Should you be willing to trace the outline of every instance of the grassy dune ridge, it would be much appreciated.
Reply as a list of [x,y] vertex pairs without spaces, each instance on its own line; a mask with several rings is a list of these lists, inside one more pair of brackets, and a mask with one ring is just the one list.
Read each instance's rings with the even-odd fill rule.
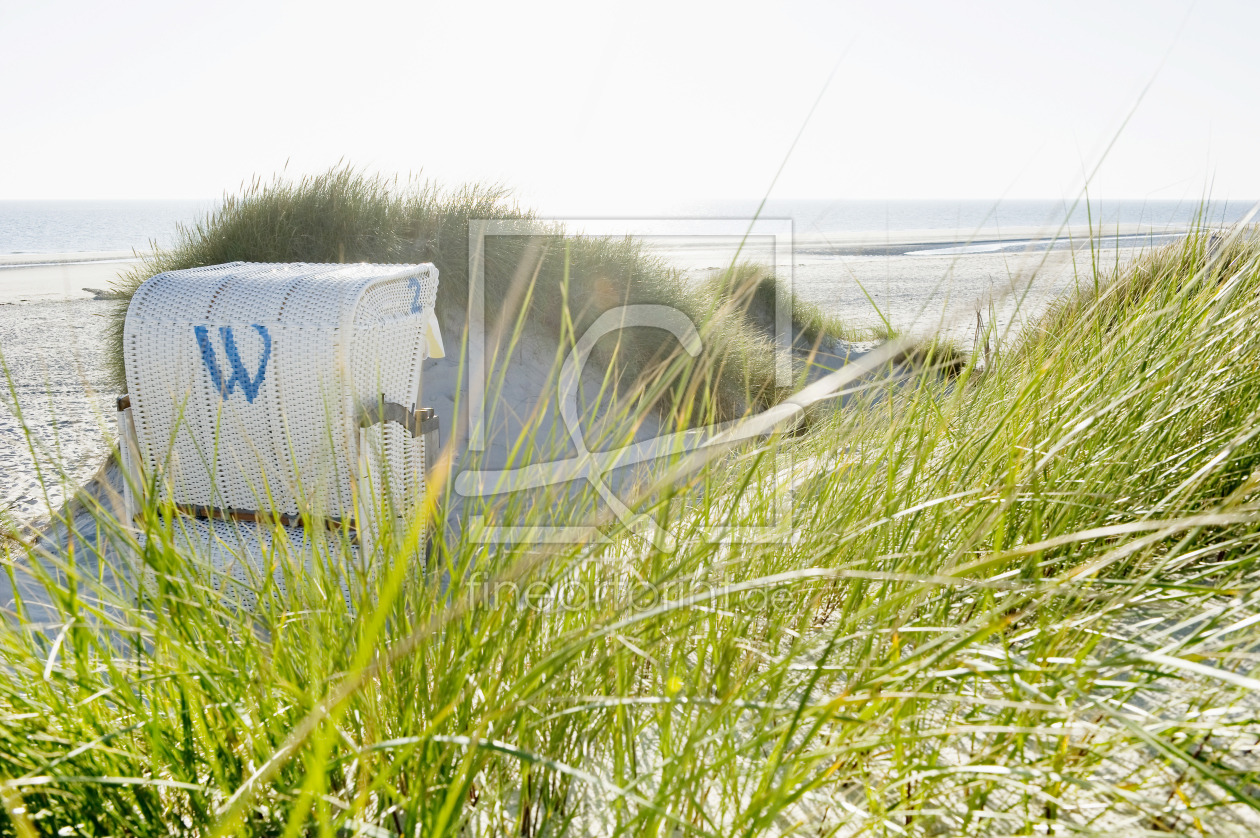
[[[485,299],[501,310],[520,310],[525,326],[558,338],[583,333],[596,317],[614,306],[645,303],[670,305],[686,314],[704,335],[704,353],[676,385],[689,398],[705,393],[713,402],[698,412],[708,418],[728,419],[777,400],[773,359],[773,304],[787,301],[787,291],[766,269],[746,264],[701,285],[689,282],[631,238],[568,236],[558,225],[547,225],[513,201],[505,189],[481,184],[446,190],[431,181],[387,179],[342,166],[320,175],[294,180],[253,181],[238,194],[226,194],[220,206],[193,225],[180,228],[175,246],[142,255],[142,261],[119,280],[120,301],[111,325],[114,385],[125,391],[121,332],[130,295],[143,281],[160,272],[236,261],[333,263],[362,261],[388,264],[434,262],[440,274],[437,310],[445,323],[463,324],[468,313],[469,219],[503,219],[539,223],[554,230],[555,237],[494,235],[486,238]],[[678,351],[674,338],[658,329],[635,329],[601,344],[595,358],[616,370],[624,390],[659,377]],[[794,332],[815,345],[829,336],[848,336],[844,326],[811,304],[795,299]]]
[[[250,616],[229,608],[173,534],[169,509],[145,509],[143,559],[159,583],[137,610],[82,572],[95,545],[81,543],[45,581],[56,611],[33,626],[6,616],[0,635],[0,785],[10,830],[73,834],[260,834],[483,835],[1036,834],[1255,834],[1260,800],[1257,654],[1260,650],[1260,240],[1247,231],[1225,245],[1201,235],[1152,254],[1118,276],[1081,276],[1081,287],[977,370],[972,360],[955,378],[876,383],[800,437],[768,439],[735,451],[643,510],[671,534],[664,540],[612,532],[610,542],[546,548],[439,543],[433,571],[419,578],[409,557],[417,532],[381,556],[375,576],[358,575],[335,543],[308,574],[281,548],[273,557],[294,582]],[[723,544],[704,537],[713,526],[772,524],[790,499],[793,533],[758,543]],[[100,510],[101,528],[117,542],[134,539]],[[351,614],[334,593],[349,584],[363,605]],[[36,548],[9,548],[9,562],[25,563]]]

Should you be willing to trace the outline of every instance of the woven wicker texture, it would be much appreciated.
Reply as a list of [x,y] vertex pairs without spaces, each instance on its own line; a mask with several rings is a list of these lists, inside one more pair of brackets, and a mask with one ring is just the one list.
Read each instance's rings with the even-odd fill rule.
[[311,512],[337,518],[356,517],[353,486],[360,478],[370,481],[375,499],[388,494],[397,514],[405,514],[423,485],[423,446],[395,425],[359,430],[357,419],[362,406],[381,399],[412,407],[419,388],[422,362],[427,355],[438,276],[433,265],[341,265],[233,263],[160,274],[143,283],[132,299],[124,325],[124,350],[138,455],[146,473],[156,473],[163,497],[176,503],[288,513]]

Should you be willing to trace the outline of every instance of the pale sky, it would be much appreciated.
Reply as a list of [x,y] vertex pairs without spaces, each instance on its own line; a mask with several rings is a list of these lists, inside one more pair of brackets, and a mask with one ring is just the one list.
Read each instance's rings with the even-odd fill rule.
[[[839,68],[773,191],[776,198],[1057,198],[1075,195],[1113,137],[1119,137],[1091,186],[1092,195],[1121,198],[1260,198],[1260,82],[1254,40],[1260,29],[1260,1],[1110,2],[719,3],[709,6],[643,2],[620,4],[317,2],[112,3],[0,0],[0,199],[125,198],[215,198],[255,175],[319,172],[342,158],[374,172],[426,174],[448,183],[489,179],[509,184],[528,202],[555,213],[614,212],[714,199],[762,197],[834,66]],[[1122,132],[1120,125],[1152,78],[1150,91]]]

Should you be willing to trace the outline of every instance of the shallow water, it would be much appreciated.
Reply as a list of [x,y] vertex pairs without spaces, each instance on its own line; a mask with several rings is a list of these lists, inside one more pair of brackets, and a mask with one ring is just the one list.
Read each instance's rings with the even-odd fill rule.
[[[1083,282],[1092,287],[1093,275],[1089,252],[1056,251],[1032,254],[971,254],[960,256],[841,256],[831,263],[809,262],[793,267],[794,292],[857,327],[878,327],[886,320],[898,331],[913,334],[942,332],[969,347],[974,339],[978,311],[987,325],[991,320],[999,334],[1017,328],[1041,314],[1054,299]],[[1130,262],[1144,251],[1131,248],[1102,251],[1099,269],[1104,274]]]
[[[967,244],[969,233],[945,230],[930,249],[898,240],[896,254],[863,255],[861,246],[849,242],[829,247],[815,242],[792,248],[785,260],[782,245],[766,239],[751,240],[677,237],[654,241],[649,248],[697,281],[735,262],[748,261],[775,266],[776,275],[789,283],[797,298],[814,303],[858,329],[891,326],[897,333],[916,334],[942,333],[969,347],[977,330],[977,311],[986,325],[1001,334],[1018,328],[1043,312],[1052,300],[1083,282],[1092,286],[1095,269],[1104,277],[1150,248],[1116,245],[1115,239],[1096,243],[1092,251],[1089,241],[1049,248],[1020,238],[982,252]],[[961,243],[955,247],[941,244],[954,241]]]
[[129,251],[135,248],[148,249],[152,241],[166,247],[175,241],[177,225],[190,223],[214,205],[212,201],[148,200],[120,200],[68,201],[0,201],[0,254],[17,253],[73,253],[83,251]]

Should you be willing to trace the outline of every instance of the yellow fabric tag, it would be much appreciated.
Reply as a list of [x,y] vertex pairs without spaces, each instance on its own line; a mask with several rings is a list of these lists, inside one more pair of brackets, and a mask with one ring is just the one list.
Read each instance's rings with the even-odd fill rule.
[[426,334],[428,354],[428,358],[441,358],[445,357],[444,347],[439,325],[434,308],[430,306],[426,323]]

